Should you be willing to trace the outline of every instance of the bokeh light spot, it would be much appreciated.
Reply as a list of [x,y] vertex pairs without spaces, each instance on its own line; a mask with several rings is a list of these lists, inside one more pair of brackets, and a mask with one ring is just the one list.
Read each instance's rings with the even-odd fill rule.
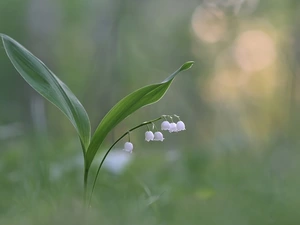
[[254,72],[259,71],[271,65],[274,61],[276,57],[276,53],[274,40],[266,33],[260,30],[252,30],[241,33],[236,41],[234,49],[234,56],[237,63],[241,69],[247,72]]
[[208,43],[215,43],[221,40],[225,35],[227,27],[227,23],[225,14],[219,9],[211,7],[212,8],[206,8],[199,6],[198,6],[195,10],[193,14],[191,24],[192,22],[192,29],[196,36],[201,40]]

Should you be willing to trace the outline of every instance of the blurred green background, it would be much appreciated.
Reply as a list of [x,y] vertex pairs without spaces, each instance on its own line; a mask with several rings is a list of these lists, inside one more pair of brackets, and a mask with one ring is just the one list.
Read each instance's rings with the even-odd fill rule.
[[[124,142],[118,143],[100,174],[89,213],[88,224],[123,224],[138,225],[167,224],[278,225],[299,224],[300,190],[299,114],[300,110],[299,74],[300,46],[300,2],[296,0],[114,0],[0,0],[0,31],[14,38],[41,59],[78,97],[87,110],[94,130],[107,111],[119,100],[127,94],[145,85],[161,81],[187,60],[195,61],[194,67],[177,78],[164,98],[157,104],[144,108],[125,120],[109,135],[101,152],[126,130],[146,120],[152,119],[164,114],[178,114],[188,127],[185,132],[166,134],[164,143],[145,143],[144,137],[145,128],[132,133],[131,138],[135,147],[133,155],[126,154],[121,150]],[[17,73],[8,59],[1,44],[0,54],[0,224],[10,225],[53,224],[84,224],[82,201],[82,155],[78,139],[72,126],[59,110],[39,96]],[[101,161],[101,153],[96,158]],[[93,168],[95,174],[97,162]]]

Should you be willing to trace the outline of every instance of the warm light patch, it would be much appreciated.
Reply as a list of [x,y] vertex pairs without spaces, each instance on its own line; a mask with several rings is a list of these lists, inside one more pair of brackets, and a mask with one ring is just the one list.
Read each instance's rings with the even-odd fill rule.
[[249,79],[248,75],[233,69],[223,69],[225,70],[220,70],[214,77],[211,81],[209,86],[211,99],[217,101],[226,101],[235,102],[239,100],[242,89],[243,91],[243,86],[247,83],[248,77]]
[[241,69],[247,72],[256,72],[261,70],[271,65],[275,61],[276,55],[275,44],[272,38],[266,33],[260,30],[251,30],[240,34],[236,41],[234,48],[234,56],[237,63]]
[[201,6],[197,7],[193,14],[191,24],[192,22],[192,28],[196,36],[201,40],[205,42],[211,43],[215,43],[219,41],[223,38],[224,38],[227,27],[227,23],[225,15],[221,10],[214,8],[205,8]]
[[220,55],[216,58],[214,75],[209,78],[206,88],[206,95],[208,99],[217,102],[229,102],[232,104],[238,104],[246,99],[250,98],[265,99],[271,97],[276,89],[279,81],[276,71],[276,66],[269,66],[267,69],[254,72],[246,71],[236,64],[235,54],[232,54],[231,48],[228,48],[227,50],[219,54]]

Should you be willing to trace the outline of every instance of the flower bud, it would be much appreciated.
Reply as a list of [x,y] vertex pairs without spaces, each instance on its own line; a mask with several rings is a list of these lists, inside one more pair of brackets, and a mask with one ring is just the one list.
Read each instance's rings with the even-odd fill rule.
[[170,122],[170,127],[169,131],[170,133],[175,132],[177,132],[177,127],[175,123],[173,121],[171,124]]
[[132,153],[133,148],[133,144],[130,142],[126,142],[124,145],[124,150],[127,152]]
[[154,139],[152,140],[157,141],[163,141],[164,140],[163,135],[161,132],[155,132],[154,135]]
[[186,130],[185,128],[185,124],[181,121],[178,121],[176,125],[177,129],[177,131],[181,131]]
[[161,125],[161,130],[169,130],[170,128],[170,123],[167,121],[163,121]]
[[154,139],[154,135],[152,131],[147,131],[145,134],[145,141],[149,141],[148,142],[153,140]]

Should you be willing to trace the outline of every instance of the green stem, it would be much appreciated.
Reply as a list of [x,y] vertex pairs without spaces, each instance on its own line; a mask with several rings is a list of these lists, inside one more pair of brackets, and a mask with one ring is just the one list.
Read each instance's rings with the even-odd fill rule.
[[87,193],[87,188],[88,174],[89,171],[85,168],[84,171],[84,204],[86,207]]
[[88,172],[89,172],[87,168],[86,170],[86,150],[84,145],[82,141],[81,142],[81,138],[80,141],[83,153],[84,165],[84,193],[83,197],[84,207],[86,207],[87,191],[87,186],[88,176]]
[[108,150],[105,154],[98,168],[93,184],[89,200],[89,204],[88,204],[90,207],[91,200],[95,187],[96,183],[100,170],[101,169],[104,162],[109,153],[114,146],[124,137],[130,132],[135,130],[143,126],[150,124],[159,120],[163,118],[161,117],[159,117],[155,119],[150,121],[143,122],[143,123],[136,126],[132,128],[126,132],[115,141]]

